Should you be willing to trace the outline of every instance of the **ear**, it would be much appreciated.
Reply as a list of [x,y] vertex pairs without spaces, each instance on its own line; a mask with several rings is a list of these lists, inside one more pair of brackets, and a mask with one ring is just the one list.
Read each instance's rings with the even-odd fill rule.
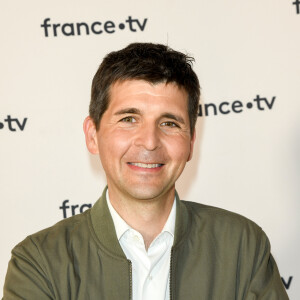
[[98,154],[99,152],[98,148],[97,133],[96,127],[94,122],[89,115],[88,117],[86,117],[83,124],[83,128],[85,136],[86,144],[88,151],[93,154]]
[[187,160],[188,161],[190,161],[192,158],[193,154],[194,144],[196,137],[196,130],[194,129],[193,135],[190,142],[190,151],[189,156]]

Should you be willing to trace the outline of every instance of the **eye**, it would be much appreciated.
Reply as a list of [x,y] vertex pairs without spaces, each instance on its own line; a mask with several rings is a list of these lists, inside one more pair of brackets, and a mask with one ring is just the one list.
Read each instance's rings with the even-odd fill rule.
[[161,125],[163,126],[170,127],[179,127],[176,123],[169,121],[165,121],[167,122],[163,122]]
[[123,118],[119,121],[124,122],[132,123],[136,122],[136,119],[134,117],[128,116]]

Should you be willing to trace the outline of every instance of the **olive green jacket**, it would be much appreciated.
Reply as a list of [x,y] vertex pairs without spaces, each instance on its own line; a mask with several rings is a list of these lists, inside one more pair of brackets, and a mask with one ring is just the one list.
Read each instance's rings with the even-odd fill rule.
[[[87,300],[122,300],[131,299],[132,292],[132,278],[131,263],[125,256],[119,244],[105,198],[105,190],[103,195],[90,210],[60,222],[53,226],[28,237],[13,249],[4,287],[4,300],[16,300],[20,299],[33,300],[66,299]],[[186,201],[180,201],[177,196],[177,205],[175,239],[171,254],[170,281],[170,300],[205,300],[262,299],[267,300],[288,299],[275,262],[270,254],[270,247],[267,237],[259,227],[249,220],[236,214],[224,210]]]

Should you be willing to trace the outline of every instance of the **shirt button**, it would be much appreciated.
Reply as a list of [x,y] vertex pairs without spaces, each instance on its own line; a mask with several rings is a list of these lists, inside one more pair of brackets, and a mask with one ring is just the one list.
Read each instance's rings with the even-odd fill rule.
[[149,275],[148,278],[150,280],[154,279],[153,278],[152,275]]

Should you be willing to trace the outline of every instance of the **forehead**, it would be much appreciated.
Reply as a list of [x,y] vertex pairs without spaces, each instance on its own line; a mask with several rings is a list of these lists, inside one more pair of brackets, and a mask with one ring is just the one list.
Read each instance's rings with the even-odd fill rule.
[[176,83],[172,82],[168,83],[163,82],[154,84],[143,80],[125,80],[123,81],[118,81],[113,84],[110,89],[109,98],[109,105],[108,109],[112,109],[116,106],[140,105],[141,106],[162,107],[167,106],[175,108],[182,110],[187,111],[188,94],[184,88],[179,87]]

